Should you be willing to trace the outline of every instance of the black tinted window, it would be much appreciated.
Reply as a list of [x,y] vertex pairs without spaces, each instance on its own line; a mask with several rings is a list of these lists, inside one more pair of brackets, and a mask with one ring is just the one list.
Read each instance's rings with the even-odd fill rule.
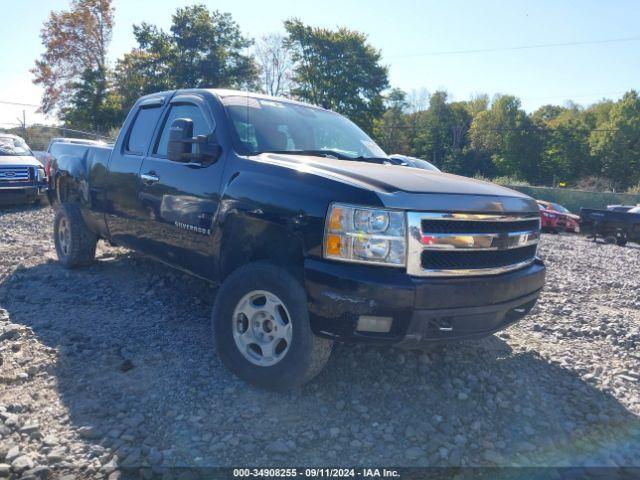
[[[168,148],[169,132],[173,121],[177,119],[191,119],[193,122],[193,136],[203,135],[207,135],[211,133],[210,129],[201,112],[197,106],[189,104],[173,105],[166,119],[158,142],[155,151],[158,155],[166,156]],[[191,149],[195,152],[195,144]]]
[[151,108],[145,108],[140,110],[137,115],[132,126],[128,140],[126,150],[132,153],[144,154],[147,146],[150,140],[161,111],[160,107],[153,107]]

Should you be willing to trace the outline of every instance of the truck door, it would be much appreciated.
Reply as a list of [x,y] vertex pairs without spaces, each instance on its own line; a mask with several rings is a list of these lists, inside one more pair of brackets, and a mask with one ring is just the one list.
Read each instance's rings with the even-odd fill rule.
[[105,215],[110,237],[116,244],[135,249],[141,249],[140,239],[145,233],[144,229],[145,211],[140,203],[139,196],[141,185],[139,175],[143,161],[149,150],[150,144],[167,100],[170,94],[159,94],[146,98],[134,107],[126,121],[115,145],[109,161],[107,181],[105,208]]
[[143,250],[171,264],[181,267],[206,278],[212,278],[215,273],[215,253],[213,247],[213,223],[219,204],[219,195],[223,164],[222,157],[215,162],[189,163],[172,161],[167,158],[169,132],[173,121],[177,119],[191,119],[193,123],[193,136],[203,135],[212,136],[215,129],[214,116],[203,96],[197,93],[183,93],[174,96],[164,114],[149,155],[143,161],[140,176],[143,186],[140,197],[145,213]]

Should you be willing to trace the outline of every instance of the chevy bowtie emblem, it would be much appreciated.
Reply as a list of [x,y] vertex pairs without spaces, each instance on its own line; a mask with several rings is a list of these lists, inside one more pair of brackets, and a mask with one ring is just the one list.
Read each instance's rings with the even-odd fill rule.
[[507,233],[501,233],[498,237],[494,238],[493,245],[495,247],[501,250],[507,249],[509,246],[509,234]]

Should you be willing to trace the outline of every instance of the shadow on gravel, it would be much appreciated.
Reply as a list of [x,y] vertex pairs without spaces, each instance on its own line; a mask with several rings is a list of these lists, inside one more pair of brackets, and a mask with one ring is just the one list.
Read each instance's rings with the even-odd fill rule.
[[0,203],[0,218],[5,214],[11,213],[22,212],[27,212],[40,209],[45,208],[49,206],[44,200],[43,202],[34,204],[25,204],[27,203],[19,204],[12,204]]
[[260,391],[241,383],[223,367],[216,356],[209,329],[209,314],[215,292],[209,285],[140,257],[129,255],[106,256],[90,268],[69,273],[53,262],[17,272],[0,285],[0,302],[10,313],[12,321],[31,327],[41,342],[58,350],[58,360],[52,371],[71,422],[87,445],[97,445],[117,454],[121,466],[157,465],[205,466],[288,465],[598,465],[628,464],[631,453],[640,451],[640,420],[612,398],[567,370],[548,362],[534,353],[513,353],[508,344],[496,336],[480,342],[447,346],[425,353],[366,347],[337,346],[325,372],[301,391],[283,395]]

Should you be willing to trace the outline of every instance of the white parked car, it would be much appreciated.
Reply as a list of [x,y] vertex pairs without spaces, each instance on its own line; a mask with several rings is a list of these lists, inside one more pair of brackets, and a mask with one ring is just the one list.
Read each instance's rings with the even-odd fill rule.
[[393,154],[388,157],[395,162],[393,163],[398,165],[421,169],[425,170],[440,171],[436,166],[429,162],[425,160],[413,157],[397,154]]

